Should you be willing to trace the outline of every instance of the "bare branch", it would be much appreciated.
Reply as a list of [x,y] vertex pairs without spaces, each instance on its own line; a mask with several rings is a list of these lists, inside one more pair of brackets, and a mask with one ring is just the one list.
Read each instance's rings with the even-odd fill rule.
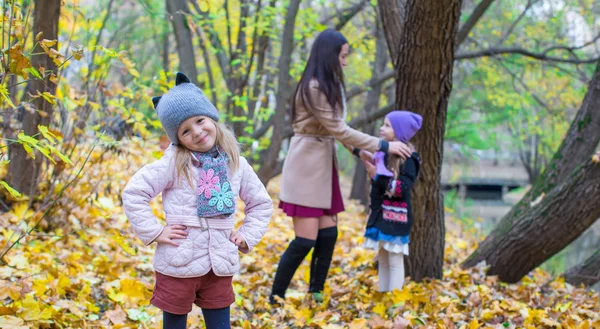
[[337,21],[334,26],[334,29],[340,30],[355,16],[362,11],[367,3],[365,0],[361,0],[360,2],[351,5],[336,12],[336,14],[330,16],[324,19],[320,23],[323,25],[329,25],[330,22],[337,18]]
[[350,89],[346,94],[348,100],[368,91],[370,89],[378,86],[395,77],[395,73],[392,69],[388,71],[383,73],[374,80],[372,80],[365,86],[361,86]]
[[[567,59],[556,57],[548,56],[547,53],[550,49],[541,53],[535,53],[522,48],[514,47],[512,48],[491,48],[474,52],[457,54],[454,60],[461,60],[478,58],[483,57],[492,57],[500,55],[513,54],[518,54],[539,60],[575,64],[588,64],[596,62],[600,59],[600,56],[592,58],[582,59]],[[559,49],[569,50],[574,48],[563,47]],[[553,47],[555,49],[559,48]]]
[[456,36],[456,48],[458,48],[464,41],[473,28],[476,24],[481,18],[494,0],[482,0],[474,10],[465,23],[459,30]]

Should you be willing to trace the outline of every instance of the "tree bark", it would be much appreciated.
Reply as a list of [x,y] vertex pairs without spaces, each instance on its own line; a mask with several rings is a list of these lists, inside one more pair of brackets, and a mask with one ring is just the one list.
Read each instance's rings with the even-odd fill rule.
[[261,181],[265,184],[269,181],[280,166],[279,154],[285,131],[285,118],[288,104],[293,92],[292,80],[289,73],[291,62],[291,56],[294,46],[293,39],[296,18],[301,0],[291,0],[288,7],[281,42],[281,54],[278,67],[279,71],[278,76],[278,86],[276,98],[276,107],[274,117],[274,128],[270,146],[266,151],[265,160],[261,166],[257,174]]
[[[30,196],[34,195],[41,170],[42,162],[44,158],[39,152],[35,160],[30,158],[25,151],[22,145],[16,143],[9,146],[9,155],[11,160],[7,175],[9,184],[18,191]],[[53,40],[58,40],[58,24],[60,16],[61,0],[37,0],[35,4],[34,15],[33,39],[42,31],[44,39]],[[42,96],[32,100],[32,106],[38,110],[34,112],[23,111],[22,129],[25,134],[31,136],[38,133],[38,125],[50,126],[53,110],[52,104],[48,103]],[[25,95],[47,92],[54,95],[56,90],[56,85],[48,80],[32,79],[28,84],[25,91]],[[56,72],[57,67],[53,60],[45,54],[42,48],[37,46],[32,53],[43,53],[40,55],[32,56],[31,65],[37,69],[43,67],[46,71]]]
[[396,108],[410,110],[423,116],[423,124],[421,130],[412,140],[421,156],[422,164],[418,180],[413,191],[413,210],[414,224],[411,232],[410,255],[406,262],[407,274],[417,281],[427,278],[442,278],[445,229],[444,223],[443,200],[441,192],[441,173],[443,153],[443,143],[448,102],[452,87],[452,73],[456,35],[458,26],[461,4],[460,0],[447,1],[443,3],[433,0],[405,0],[400,8],[397,0],[379,0],[379,4],[384,29],[396,75]]
[[[555,228],[548,227],[533,236],[544,237],[555,242],[559,247],[547,250],[544,243],[532,247],[532,251],[536,256],[535,261],[530,261],[528,254],[521,253],[520,250],[512,248],[504,250],[500,247],[508,241],[517,244],[525,244],[526,240],[530,240],[531,236],[523,235],[509,236],[506,232],[515,227],[519,227],[528,223],[528,221],[543,222],[547,221],[546,214],[537,214],[541,217],[533,217],[535,205],[540,200],[547,200],[551,192],[563,185],[572,181],[578,167],[590,157],[600,142],[600,63],[598,63],[596,70],[580,109],[577,114],[564,140],[551,161],[532,187],[519,203],[512,208],[502,219],[490,234],[469,257],[463,264],[463,267],[471,267],[484,260],[490,265],[490,274],[500,274],[502,279],[508,282],[515,282],[545,260],[566,246],[570,241],[561,234],[559,239],[554,236],[545,234]],[[569,230],[568,234],[577,237],[600,216],[591,218],[579,217],[572,217],[569,209],[565,207],[562,216],[575,219],[580,225],[575,228],[579,231]],[[517,264],[509,269],[504,269],[506,258]],[[584,196],[590,204],[596,204],[598,199],[591,196]],[[570,196],[566,195],[555,201],[562,203],[567,199],[572,200]],[[562,225],[558,229],[565,230]]]
[[187,14],[189,14],[189,9],[187,4],[187,0],[166,0],[166,8],[172,23],[175,36],[179,60],[179,71],[187,75],[194,84],[198,85],[198,75],[196,66],[194,49],[192,41],[192,35],[189,27],[187,23]]
[[[360,200],[362,205],[368,205],[369,186],[370,187],[368,176],[362,161],[356,159],[356,162],[350,198]],[[378,27],[377,34],[375,59],[372,66],[372,74],[371,83],[379,78],[384,72],[389,59],[385,37],[382,32]],[[374,111],[378,108],[381,93],[383,88],[382,84],[377,85],[368,92],[363,113],[369,113]],[[374,135],[376,128],[375,123],[363,126],[362,131],[370,135]]]
[[593,255],[580,264],[570,269],[564,273],[562,275],[567,283],[577,286],[581,285],[588,286],[592,286],[597,283],[600,279],[600,251],[596,251]]
[[544,198],[534,203],[529,210],[519,215],[512,223],[504,220],[493,230],[482,244],[465,263],[466,267],[478,264],[479,254],[488,256],[480,260],[487,260],[489,266],[488,275],[498,275],[500,280],[511,283],[517,282],[530,271],[561,250],[578,237],[600,217],[600,208],[595,201],[600,199],[600,165],[593,163],[591,157],[573,172],[568,180],[562,184],[553,188]]

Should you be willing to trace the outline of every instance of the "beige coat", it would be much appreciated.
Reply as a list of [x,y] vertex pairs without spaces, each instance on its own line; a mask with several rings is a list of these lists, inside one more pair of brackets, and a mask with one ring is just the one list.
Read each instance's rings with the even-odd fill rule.
[[335,160],[335,139],[346,146],[363,149],[373,152],[377,151],[379,144],[379,139],[355,130],[347,125],[341,115],[336,113],[342,113],[341,107],[335,111],[330,105],[324,93],[319,90],[317,80],[311,80],[309,92],[314,108],[305,108],[297,94],[295,99],[296,105],[296,112],[293,127],[294,132],[283,167],[280,194],[280,200],[297,205],[316,208],[330,209],[332,200],[332,168]]

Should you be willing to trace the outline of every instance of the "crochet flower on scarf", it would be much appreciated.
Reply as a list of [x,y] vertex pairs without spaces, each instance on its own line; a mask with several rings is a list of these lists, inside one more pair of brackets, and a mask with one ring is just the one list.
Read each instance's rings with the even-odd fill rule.
[[209,201],[208,205],[212,207],[216,207],[218,211],[222,211],[225,204],[228,208],[233,206],[233,193],[230,189],[229,182],[225,182],[222,187],[217,184],[220,189],[212,189],[211,192],[213,196]]
[[203,195],[209,200],[212,196],[213,191],[220,192],[221,189],[219,184],[220,180],[219,176],[214,176],[214,171],[212,168],[207,171],[203,170],[200,171],[200,177],[198,182],[197,195]]

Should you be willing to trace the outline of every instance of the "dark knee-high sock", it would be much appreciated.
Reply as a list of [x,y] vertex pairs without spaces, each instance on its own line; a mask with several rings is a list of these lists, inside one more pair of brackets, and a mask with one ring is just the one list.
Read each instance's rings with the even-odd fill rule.
[[203,308],[202,311],[204,318],[205,324],[207,329],[231,329],[230,320],[230,306],[225,308],[217,309],[207,309]]
[[315,244],[315,240],[308,239],[300,237],[297,237],[291,242],[281,258],[274,280],[271,295],[276,296],[283,298],[287,289],[295,272],[303,260]]
[[332,259],[332,257],[338,234],[337,226],[335,226],[319,230],[311,261],[311,276],[309,288],[309,292],[319,292],[323,290]]
[[187,314],[180,315],[176,314],[168,313],[170,312],[163,311],[163,329],[186,329],[187,315]]

